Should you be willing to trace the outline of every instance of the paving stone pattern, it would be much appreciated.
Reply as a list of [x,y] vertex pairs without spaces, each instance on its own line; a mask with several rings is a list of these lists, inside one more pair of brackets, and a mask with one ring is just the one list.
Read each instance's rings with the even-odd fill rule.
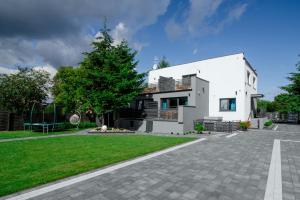
[[[98,199],[109,200],[123,200],[128,199],[133,200],[138,199],[142,200],[159,199],[166,200],[171,199],[190,200],[194,199],[207,200],[263,200],[265,192],[274,139],[287,139],[300,140],[300,127],[298,132],[293,129],[294,133],[288,133],[272,131],[260,131],[240,133],[236,136],[227,139],[225,136],[218,137],[210,136],[207,140],[130,166],[63,188],[48,193],[34,198],[33,199],[53,200],[62,199],[66,200],[71,199],[81,200],[85,199],[94,200]],[[283,187],[283,200],[300,199],[300,186],[300,143],[285,142],[281,142]]]

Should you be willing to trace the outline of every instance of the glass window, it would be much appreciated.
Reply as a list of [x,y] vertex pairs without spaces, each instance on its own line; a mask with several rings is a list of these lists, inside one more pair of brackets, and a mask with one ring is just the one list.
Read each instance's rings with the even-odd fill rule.
[[247,71],[247,83],[250,84],[250,73],[251,72]]
[[167,107],[167,99],[162,99],[161,102],[161,109],[163,110],[167,109],[168,105]]
[[170,108],[177,108],[179,104],[180,105],[188,105],[188,97],[175,97],[173,98],[162,98],[161,101],[161,108],[162,110]]
[[178,98],[170,98],[169,100],[169,104],[170,108],[176,108],[178,106],[177,103]]
[[188,103],[188,98],[186,97],[179,97],[179,105],[187,105]]
[[220,111],[236,111],[236,98],[223,98],[225,99],[220,99]]

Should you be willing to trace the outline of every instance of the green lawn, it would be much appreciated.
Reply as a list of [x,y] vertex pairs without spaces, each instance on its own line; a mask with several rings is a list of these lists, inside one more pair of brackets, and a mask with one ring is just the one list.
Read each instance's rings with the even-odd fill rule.
[[193,140],[193,138],[165,137],[157,136],[130,135],[125,136],[74,136],[34,140],[18,141],[0,143],[0,196],[6,195],[15,192],[52,181],[91,170],[97,168],[119,162],[172,146]]
[[72,128],[74,129],[70,129],[61,131],[55,131],[53,132],[49,131],[47,135],[47,133],[39,132],[34,132],[26,130],[27,131],[22,130],[18,131],[0,131],[0,140],[3,139],[24,138],[22,137],[44,136],[49,135],[61,134],[72,133],[74,133],[78,131],[76,128]]

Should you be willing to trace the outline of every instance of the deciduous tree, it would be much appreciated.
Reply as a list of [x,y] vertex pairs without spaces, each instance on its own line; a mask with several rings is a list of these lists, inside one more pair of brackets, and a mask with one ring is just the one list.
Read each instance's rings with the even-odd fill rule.
[[41,103],[47,99],[49,92],[51,84],[50,78],[50,74],[48,72],[41,70],[35,70],[27,68],[19,68],[18,72],[14,74],[0,76],[0,106],[1,108],[11,112],[15,112],[20,114],[31,109],[33,103]]

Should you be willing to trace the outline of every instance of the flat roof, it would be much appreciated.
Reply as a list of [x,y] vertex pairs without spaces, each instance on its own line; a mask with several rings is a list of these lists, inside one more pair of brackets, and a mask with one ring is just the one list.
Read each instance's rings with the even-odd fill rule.
[[[173,67],[186,64],[194,63],[208,60],[221,58],[223,57],[227,57],[236,55],[243,54],[243,58],[249,67],[257,77],[257,73],[256,71],[252,66],[248,60],[246,58],[244,53],[243,52],[239,52],[239,53],[228,54],[226,55],[218,56],[205,59],[202,59],[194,61],[178,64],[167,67],[165,68]],[[159,69],[151,69],[153,70],[149,70],[152,71],[161,70]],[[163,67],[162,69],[164,69]]]

